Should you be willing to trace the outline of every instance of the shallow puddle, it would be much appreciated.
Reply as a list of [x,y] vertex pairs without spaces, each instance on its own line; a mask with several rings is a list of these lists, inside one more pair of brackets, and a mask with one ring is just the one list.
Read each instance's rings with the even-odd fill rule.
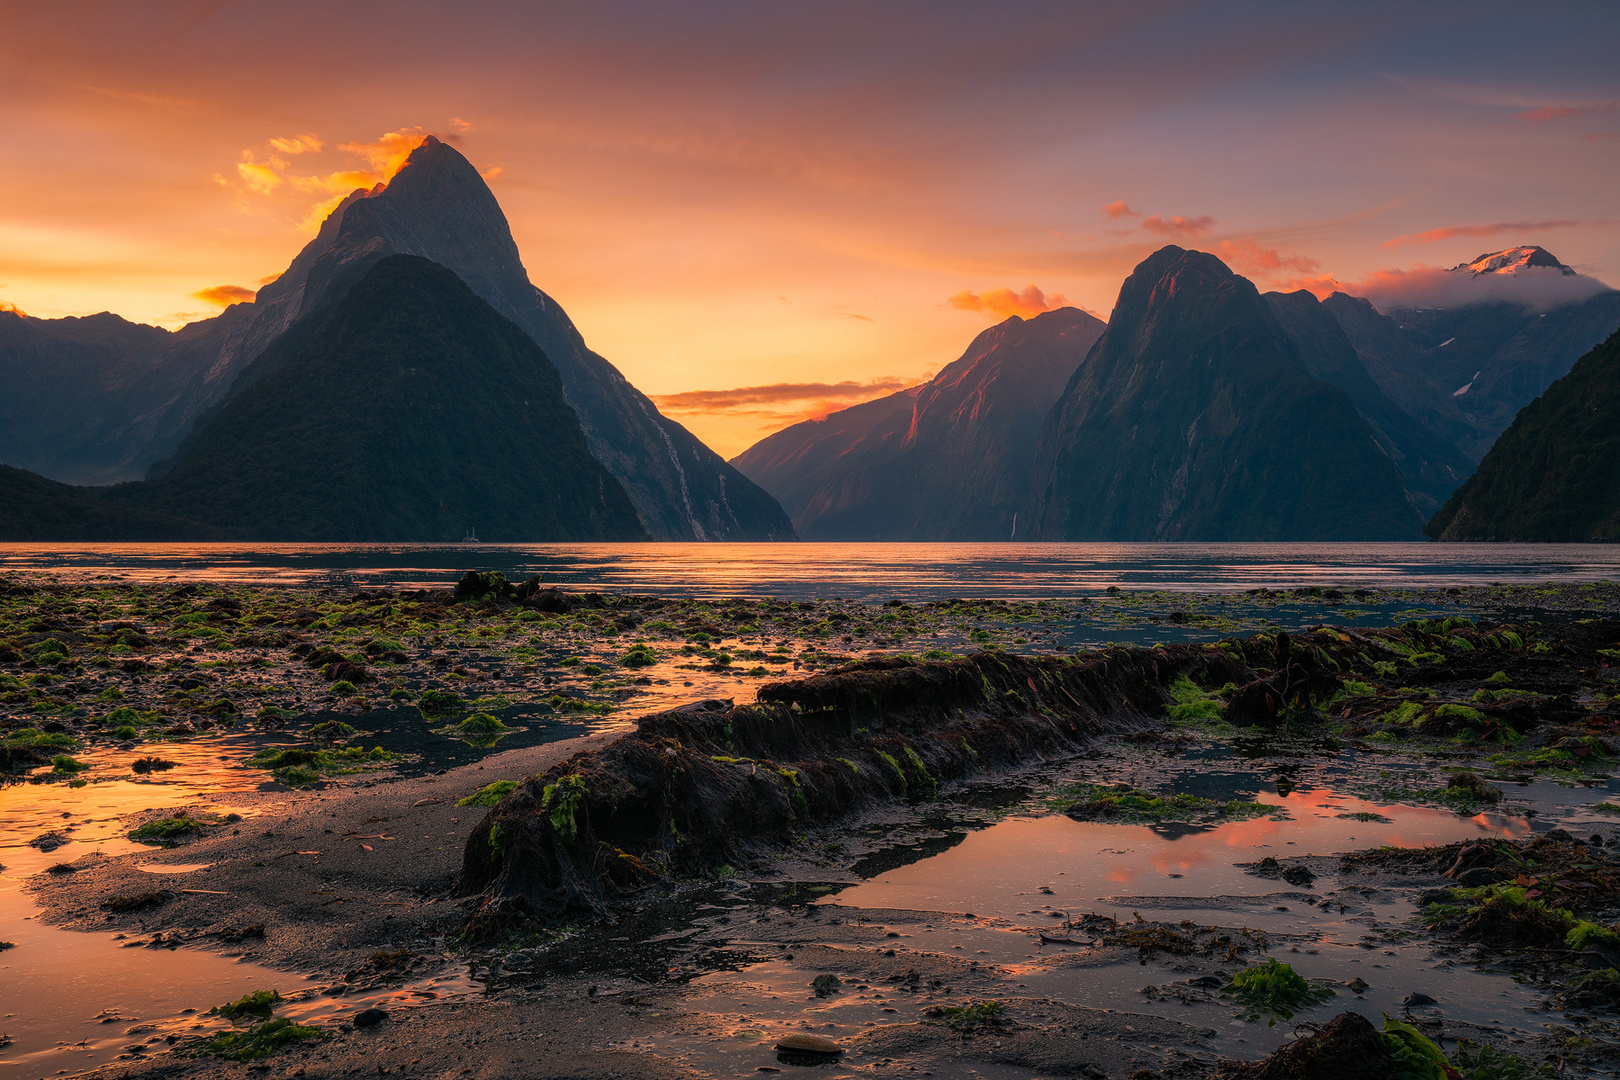
[[[167,1049],[169,1038],[227,1026],[204,1015],[209,1008],[259,989],[274,989],[292,1000],[277,1013],[303,1020],[341,1019],[364,1007],[420,1005],[480,992],[481,986],[459,971],[387,992],[336,999],[313,996],[300,976],[199,948],[155,948],[127,936],[62,930],[37,919],[39,908],[22,888],[26,879],[53,866],[150,851],[138,868],[154,875],[153,888],[208,891],[208,865],[183,861],[183,855],[128,840],[126,815],[183,806],[213,814],[241,813],[248,817],[268,774],[239,766],[242,740],[146,745],[136,751],[101,750],[77,755],[94,766],[85,776],[126,774],[73,789],[64,783],[14,783],[0,790],[0,939],[15,945],[0,952],[0,1032],[13,1040],[0,1051],[0,1074],[37,1078],[92,1068],[134,1048]],[[141,778],[127,773],[130,760],[155,753],[175,763],[175,768]],[[63,842],[49,851],[28,843],[53,832]]]
[[[1265,817],[1206,826],[1182,823],[1122,824],[1074,821],[1063,815],[1011,818],[969,835],[947,850],[842,891],[833,902],[846,906],[974,913],[1039,926],[1049,914],[1094,912],[1129,915],[1124,907],[1136,896],[1204,898],[1295,891],[1284,882],[1254,877],[1233,864],[1270,856],[1325,855],[1378,846],[1419,847],[1487,836],[1516,837],[1529,833],[1529,819],[1495,812],[1466,817],[1447,811],[1395,804],[1377,804],[1324,789],[1262,793],[1254,800],[1284,808],[1287,818]],[[1355,819],[1356,814],[1378,815],[1386,821]]]

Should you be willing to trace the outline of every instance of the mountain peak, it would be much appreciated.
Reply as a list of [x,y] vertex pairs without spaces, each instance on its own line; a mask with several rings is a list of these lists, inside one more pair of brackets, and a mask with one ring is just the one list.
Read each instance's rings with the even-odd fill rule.
[[1482,274],[1514,275],[1529,267],[1543,267],[1557,269],[1567,276],[1576,272],[1543,248],[1534,245],[1517,247],[1482,255],[1470,262],[1460,264],[1452,268],[1453,272],[1469,271],[1476,277]]

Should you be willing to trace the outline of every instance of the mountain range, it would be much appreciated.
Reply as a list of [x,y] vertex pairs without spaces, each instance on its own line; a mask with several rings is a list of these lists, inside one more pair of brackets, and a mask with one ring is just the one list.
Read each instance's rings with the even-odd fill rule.
[[1037,536],[1065,540],[1238,540],[1387,539],[1419,535],[1422,519],[1409,500],[1399,472],[1346,390],[1310,373],[1299,351],[1256,288],[1212,255],[1168,245],[1137,266],[1124,284],[1106,330],[1076,371],[1043,423],[1037,454],[1032,512]]
[[[478,171],[455,149],[428,137],[387,184],[349,194],[285,271],[248,302],[172,333],[107,314],[43,321],[0,310],[1,539],[179,538],[441,540],[481,527],[488,539],[861,540],[1300,540],[1417,538],[1424,524],[1443,538],[1497,534],[1514,465],[1576,453],[1519,412],[1545,392],[1541,418],[1572,408],[1569,386],[1598,387],[1590,374],[1565,385],[1575,360],[1620,326],[1620,293],[1577,273],[1540,247],[1509,248],[1434,274],[1423,302],[1261,292],[1212,255],[1171,246],[1153,253],[1126,278],[1108,323],[1070,307],[991,326],[927,383],[778,431],[727,463],[659,411],[586,343],[556,301],[530,283],[502,210]],[[1560,480],[1536,497],[1549,506],[1584,488]],[[1456,495],[1482,455],[1493,465]],[[1493,459],[1493,444],[1505,428],[1518,432]]]
[[[376,262],[393,254],[419,255],[451,270],[481,299],[524,331],[552,362],[594,457],[622,484],[646,533],[657,539],[790,540],[791,524],[773,499],[659,410],[607,361],[591,351],[558,303],[530,283],[500,205],[477,170],[455,149],[428,136],[388,184],[353,193],[340,204],[286,270],[249,302],[171,334],[104,315],[77,320],[0,319],[0,400],[6,401],[0,460],[59,480],[101,485],[165,471],[178,448],[220,405],[245,388],[241,377],[267,348],[303,317],[332,304]],[[59,373],[71,363],[81,377],[66,380]]]
[[[1106,328],[1073,309],[1011,319],[984,333],[933,381],[773,433],[732,461],[779,499],[803,537],[828,540],[1041,539],[1413,539],[1465,479],[1510,418],[1620,322],[1620,294],[1577,274],[1543,249],[1528,247],[1487,254],[1446,274],[1451,306],[1378,308],[1365,299],[1338,292],[1319,302],[1310,292],[1261,294],[1212,255],[1168,247],[1151,255],[1127,278]],[[1514,293],[1528,281],[1531,303]],[[1547,287],[1569,277],[1574,288]]]
[[812,540],[884,540],[953,541],[1017,539],[1020,513],[1026,533],[1030,530],[1029,501],[1038,427],[1072,373],[1105,328],[1101,321],[1079,309],[1064,307],[1025,319],[1015,316],[977,335],[964,354],[927,383],[774,433],[732,460],[733,465],[779,499],[801,537]]
[[1486,454],[1476,473],[1465,482],[1427,526],[1430,535],[1440,540],[1620,541],[1620,331],[1616,331],[1521,411]]

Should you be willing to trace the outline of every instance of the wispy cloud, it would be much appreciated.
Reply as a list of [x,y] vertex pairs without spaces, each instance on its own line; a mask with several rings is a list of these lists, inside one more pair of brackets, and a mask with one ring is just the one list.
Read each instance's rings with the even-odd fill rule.
[[1102,207],[1102,212],[1112,220],[1118,220],[1125,217],[1137,217],[1141,216],[1139,212],[1134,210],[1123,200],[1119,200]]
[[1001,321],[1014,315],[1026,318],[1067,305],[1064,295],[1055,293],[1048,295],[1032,282],[1019,292],[1005,287],[989,289],[981,293],[964,290],[948,298],[947,303],[953,308],[990,315]]
[[848,380],[835,383],[778,383],[732,389],[687,391],[663,395],[651,395],[653,401],[664,411],[710,413],[736,410],[745,406],[779,405],[794,402],[819,402],[834,401],[856,403],[909,387],[913,382],[895,377],[881,377],[864,383]]
[[1216,223],[1213,217],[1206,215],[1195,217],[1175,215],[1167,219],[1163,218],[1157,213],[1142,220],[1140,224],[1143,229],[1153,234],[1169,238],[1194,239],[1212,232]]
[[1594,105],[1576,106],[1548,106],[1517,112],[1516,118],[1527,123],[1537,124],[1551,121],[1610,114],[1620,108],[1620,102],[1608,102]]
[[1446,227],[1398,237],[1382,243],[1381,247],[1388,249],[1409,245],[1421,245],[1458,237],[1491,237],[1506,233],[1519,233],[1565,227],[1580,226],[1582,222],[1570,220],[1545,220],[1541,221],[1520,221]]
[[1583,274],[1566,274],[1553,267],[1528,267],[1514,274],[1474,274],[1426,266],[1376,271],[1355,282],[1343,283],[1326,278],[1307,286],[1321,298],[1336,290],[1367,298],[1382,312],[1405,308],[1449,308],[1489,302],[1515,303],[1530,311],[1545,311],[1562,305],[1583,301],[1609,288],[1603,282]]
[[1232,240],[1223,240],[1216,247],[1223,261],[1236,272],[1248,277],[1270,278],[1284,272],[1293,272],[1297,274],[1308,274],[1320,269],[1320,264],[1317,260],[1301,255],[1284,254],[1276,249],[1263,247],[1251,236]]
[[307,152],[319,153],[324,149],[326,144],[315,135],[303,135],[299,136],[273,138],[269,140],[269,146],[280,153],[292,155],[297,155]]
[[194,298],[225,307],[238,303],[253,302],[257,291],[236,285],[220,285],[201,289],[191,294]]

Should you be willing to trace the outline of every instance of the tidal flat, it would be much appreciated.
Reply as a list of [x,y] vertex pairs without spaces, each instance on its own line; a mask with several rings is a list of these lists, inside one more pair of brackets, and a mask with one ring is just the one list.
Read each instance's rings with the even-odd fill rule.
[[1620,693],[1620,589],[1611,584],[1400,589],[1330,587],[1223,594],[1141,591],[1055,601],[702,599],[575,593],[472,574],[454,591],[104,582],[16,573],[0,577],[0,910],[6,983],[0,1064],[24,1077],[90,1070],[99,1075],[721,1076],[812,1067],[824,1076],[1097,1077],[1304,1076],[1346,1048],[1419,1076],[1611,1075],[1620,1064],[1620,828],[1614,696]]

